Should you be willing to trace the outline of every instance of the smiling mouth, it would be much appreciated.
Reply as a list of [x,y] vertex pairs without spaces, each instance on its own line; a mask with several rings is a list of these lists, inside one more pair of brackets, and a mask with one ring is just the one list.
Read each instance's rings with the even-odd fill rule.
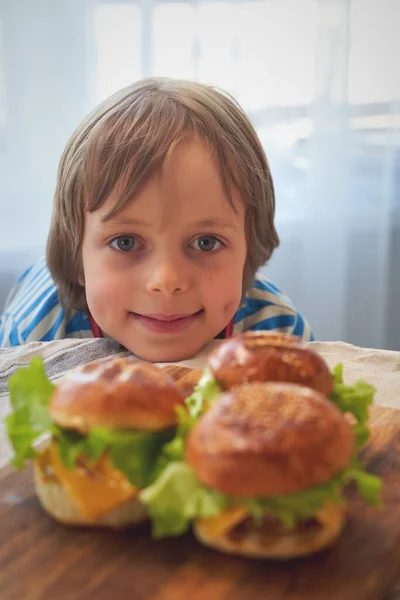
[[188,314],[177,313],[175,314],[169,314],[157,313],[145,315],[133,312],[129,314],[133,318],[145,328],[153,332],[162,334],[169,333],[178,333],[182,332],[192,325],[204,311],[204,308],[194,313]]

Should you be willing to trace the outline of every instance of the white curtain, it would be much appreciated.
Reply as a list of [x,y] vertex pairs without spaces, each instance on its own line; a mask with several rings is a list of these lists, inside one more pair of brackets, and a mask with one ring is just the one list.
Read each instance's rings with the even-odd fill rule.
[[221,86],[231,92],[244,106],[256,127],[269,158],[277,191],[277,223],[282,243],[265,271],[286,291],[309,320],[318,339],[340,339],[360,345],[400,349],[400,261],[400,51],[400,1],[394,0],[135,0],[0,0],[0,306],[13,279],[43,251],[49,222],[58,161],[65,143],[78,122],[94,105],[120,87],[147,75],[164,75],[191,78]]

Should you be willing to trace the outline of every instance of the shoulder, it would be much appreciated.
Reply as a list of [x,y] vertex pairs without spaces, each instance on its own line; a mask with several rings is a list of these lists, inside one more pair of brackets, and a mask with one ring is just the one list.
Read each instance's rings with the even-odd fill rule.
[[76,311],[67,315],[60,302],[56,285],[52,279],[44,259],[42,259],[23,274],[11,292],[7,301],[5,311],[0,320],[0,346],[14,346],[33,341],[48,341],[70,337],[90,337],[91,331],[89,322],[84,312]]
[[38,262],[26,269],[18,279],[8,295],[5,305],[5,310],[10,313],[35,290],[42,287],[51,281],[51,277],[44,259],[43,257]]
[[306,341],[314,339],[310,328],[307,322],[297,310],[290,299],[282,290],[266,277],[263,274],[257,273],[252,285],[245,295],[241,305],[234,318],[234,333],[249,330],[273,330],[292,335],[296,335]]

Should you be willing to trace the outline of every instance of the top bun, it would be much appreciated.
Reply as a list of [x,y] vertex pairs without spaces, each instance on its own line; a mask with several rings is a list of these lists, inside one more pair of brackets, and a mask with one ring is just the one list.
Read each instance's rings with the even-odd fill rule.
[[305,490],[313,486],[326,483],[347,466],[354,450],[355,443],[354,434],[350,425],[336,406],[320,393],[302,386],[280,383],[252,383],[236,387],[222,395],[219,400],[195,424],[188,437],[186,449],[186,459],[204,485],[225,494],[240,498],[265,497],[288,494]]
[[328,396],[333,392],[333,379],[328,367],[322,357],[297,338],[292,336],[265,332],[253,332],[249,331],[238,335],[222,343],[209,357],[209,365],[213,375],[223,389],[229,389],[236,385],[249,382],[265,382],[269,381],[294,383],[308,387]]
[[129,357],[91,363],[70,371],[57,386],[50,401],[50,414],[55,423],[64,428],[71,428],[86,434],[93,427],[103,427],[111,429],[133,429],[151,431],[172,427],[176,424],[175,406],[184,404],[184,399],[172,378],[155,365]]

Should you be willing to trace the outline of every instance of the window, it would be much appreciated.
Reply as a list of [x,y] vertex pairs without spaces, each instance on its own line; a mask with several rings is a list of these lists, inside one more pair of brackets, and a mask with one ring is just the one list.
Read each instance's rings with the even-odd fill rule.
[[142,74],[141,39],[142,34],[141,11],[138,5],[134,3],[108,3],[98,6],[95,12],[94,32],[97,49],[97,92],[98,100],[103,100],[119,89],[131,83],[140,78]]

